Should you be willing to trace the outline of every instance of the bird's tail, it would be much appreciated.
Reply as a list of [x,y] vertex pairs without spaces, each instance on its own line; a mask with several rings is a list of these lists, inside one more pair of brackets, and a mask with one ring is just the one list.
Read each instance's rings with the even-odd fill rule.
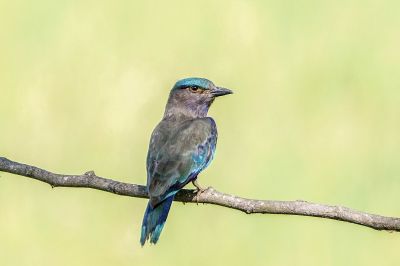
[[166,220],[173,200],[175,195],[173,195],[164,200],[160,204],[153,208],[149,201],[143,220],[141,234],[140,242],[142,246],[145,244],[146,240],[150,239],[150,243],[156,244],[158,240]]

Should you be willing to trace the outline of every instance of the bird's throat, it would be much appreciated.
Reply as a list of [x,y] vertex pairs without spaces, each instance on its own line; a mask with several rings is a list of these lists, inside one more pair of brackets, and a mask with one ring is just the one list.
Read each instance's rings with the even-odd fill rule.
[[198,103],[187,101],[182,102],[176,101],[170,99],[167,104],[165,109],[164,118],[178,120],[182,120],[206,117],[210,106],[213,101],[201,102],[203,103]]

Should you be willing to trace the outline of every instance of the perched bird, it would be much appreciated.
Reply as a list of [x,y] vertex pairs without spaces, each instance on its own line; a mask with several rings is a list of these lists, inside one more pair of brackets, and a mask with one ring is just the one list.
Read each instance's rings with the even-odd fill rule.
[[212,160],[215,152],[217,139],[217,129],[214,120],[207,116],[208,109],[216,97],[232,94],[231,90],[215,86],[212,81],[202,78],[187,78],[177,82],[171,90],[163,118],[154,130],[151,136],[147,158],[147,186],[149,201],[143,219],[140,243],[143,246],[147,240],[156,245],[166,220],[173,200],[177,192],[190,182],[194,184],[200,194],[203,190],[196,181],[199,173],[207,167]]

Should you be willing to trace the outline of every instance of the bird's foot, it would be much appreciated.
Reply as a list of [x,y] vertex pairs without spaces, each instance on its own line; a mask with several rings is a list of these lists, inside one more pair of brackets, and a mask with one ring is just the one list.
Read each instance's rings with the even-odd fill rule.
[[205,189],[200,186],[197,180],[198,179],[196,179],[192,181],[192,183],[196,188],[198,191],[204,191]]
[[192,184],[196,187],[196,194],[195,199],[196,197],[196,203],[198,204],[199,202],[200,196],[203,192],[207,190],[209,188],[203,188],[198,184],[197,179],[193,181],[192,180]]
[[199,203],[200,198],[201,194],[207,189],[202,189],[202,190],[197,189],[196,192],[196,196],[195,197],[197,206]]

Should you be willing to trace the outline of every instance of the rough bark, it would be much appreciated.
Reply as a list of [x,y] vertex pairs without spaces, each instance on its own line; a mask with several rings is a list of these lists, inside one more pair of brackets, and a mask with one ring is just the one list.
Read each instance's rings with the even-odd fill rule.
[[[387,217],[363,212],[340,206],[327,205],[298,200],[296,201],[286,201],[264,200],[248,199],[220,192],[212,188],[208,188],[203,192],[199,194],[194,190],[182,189],[176,196],[174,200],[186,203],[201,203],[212,204],[242,211],[248,214],[256,213],[271,214],[280,214],[310,216],[337,220],[356,224],[372,228],[377,230],[400,231],[400,218],[392,217]],[[49,184],[53,187],[80,187],[96,189],[120,195],[142,198],[148,198],[145,186],[121,182],[97,176],[92,170],[81,175],[72,175],[56,174],[40,168],[12,161],[4,157],[0,157],[0,171],[6,172],[35,179]]]

